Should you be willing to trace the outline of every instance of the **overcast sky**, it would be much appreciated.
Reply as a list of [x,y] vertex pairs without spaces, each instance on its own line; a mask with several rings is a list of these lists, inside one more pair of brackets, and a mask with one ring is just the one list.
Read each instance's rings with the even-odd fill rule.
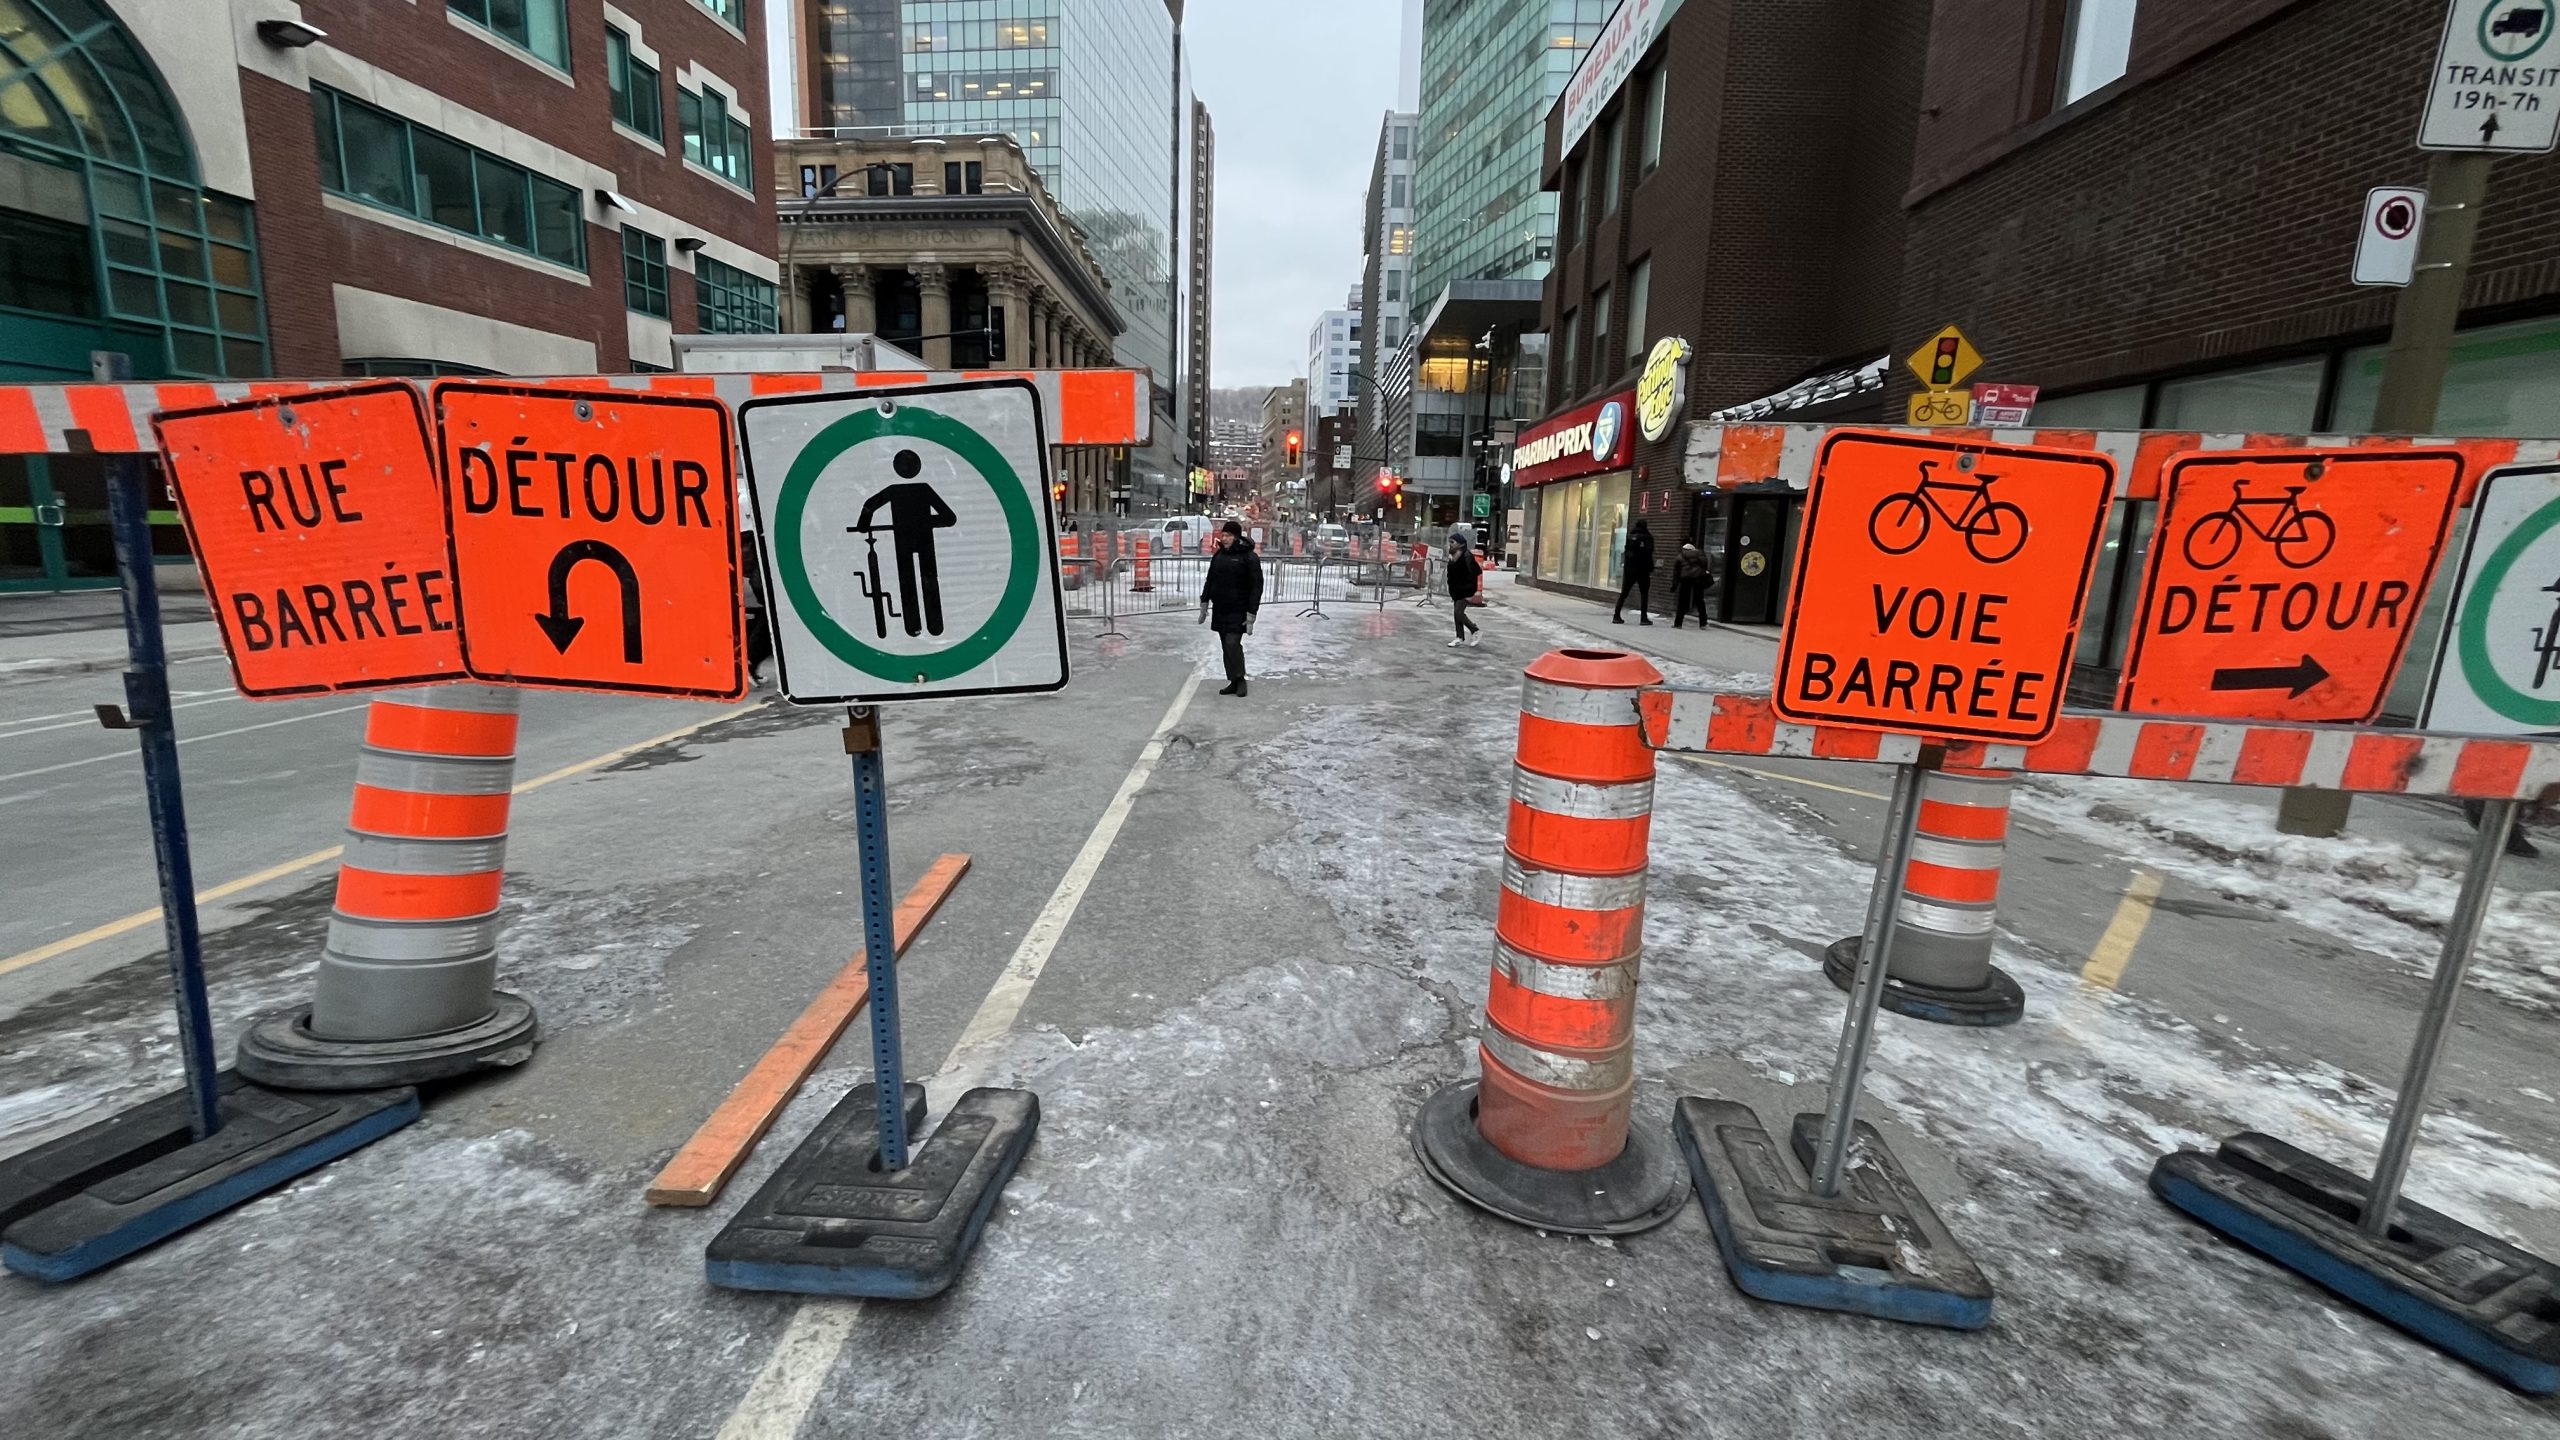
[[1189,0],[1184,16],[1194,90],[1210,110],[1217,142],[1212,301],[1212,377],[1214,386],[1271,385],[1304,373],[1308,336],[1319,312],[1338,307],[1361,278],[1360,224],[1370,162],[1382,117],[1395,102],[1400,7],[1391,0]]

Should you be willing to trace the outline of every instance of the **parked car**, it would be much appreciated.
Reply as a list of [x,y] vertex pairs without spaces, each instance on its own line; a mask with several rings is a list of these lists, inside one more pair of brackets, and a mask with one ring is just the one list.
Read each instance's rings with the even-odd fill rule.
[[1351,548],[1351,536],[1346,526],[1338,523],[1322,523],[1315,528],[1313,543],[1315,551],[1321,558],[1334,559],[1348,558]]

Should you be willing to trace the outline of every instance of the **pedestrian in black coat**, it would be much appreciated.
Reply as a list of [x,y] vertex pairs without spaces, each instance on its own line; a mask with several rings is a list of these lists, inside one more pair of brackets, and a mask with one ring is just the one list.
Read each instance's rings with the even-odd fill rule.
[[1693,610],[1702,628],[1708,624],[1706,598],[1714,583],[1712,567],[1701,549],[1693,543],[1684,543],[1674,563],[1673,576],[1675,607],[1674,628],[1681,628],[1684,620]]
[[1633,596],[1639,607],[1641,625],[1651,625],[1648,589],[1654,566],[1654,542],[1647,520],[1637,519],[1622,551],[1622,571],[1624,583],[1613,613],[1613,623],[1623,623],[1623,609],[1629,598]]
[[1201,618],[1219,634],[1225,669],[1229,683],[1217,693],[1243,697],[1247,692],[1242,636],[1250,633],[1262,599],[1263,577],[1255,546],[1238,522],[1230,520],[1223,527],[1225,541],[1210,561],[1200,598]]
[[1450,648],[1480,644],[1477,634],[1481,630],[1470,617],[1468,611],[1480,585],[1483,568],[1465,537],[1453,534],[1448,545],[1445,570],[1447,590],[1451,598],[1456,634],[1449,643]]

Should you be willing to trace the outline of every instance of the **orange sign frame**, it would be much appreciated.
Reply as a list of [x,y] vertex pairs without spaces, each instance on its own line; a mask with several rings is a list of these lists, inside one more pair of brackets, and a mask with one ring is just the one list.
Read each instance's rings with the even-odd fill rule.
[[2059,716],[2085,599],[2116,483],[2114,462],[2103,454],[1855,430],[1834,432],[1822,443],[1808,497],[1772,700],[1786,720],[1952,738],[2031,743],[2047,738]]
[[2379,713],[2402,663],[2448,538],[2464,484],[2465,456],[2452,448],[2307,448],[2181,452],[2162,465],[2161,508],[2117,695],[2117,708],[2133,712],[2318,723],[2367,724]]
[[443,524],[461,599],[461,641],[466,668],[486,682],[545,688],[733,701],[747,691],[734,428],[726,405],[710,398],[474,380],[439,380],[431,388],[443,489]]
[[424,408],[414,387],[390,381],[163,412],[151,421],[240,694],[261,699],[391,688],[465,679],[457,583],[443,536],[443,506]]

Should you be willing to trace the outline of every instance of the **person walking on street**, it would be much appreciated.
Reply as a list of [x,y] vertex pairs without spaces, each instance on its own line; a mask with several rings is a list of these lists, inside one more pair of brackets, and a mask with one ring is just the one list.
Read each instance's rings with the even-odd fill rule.
[[1470,603],[1480,585],[1482,566],[1466,539],[1453,533],[1449,540],[1445,570],[1447,590],[1451,598],[1456,633],[1448,644],[1451,649],[1462,645],[1475,646],[1480,644],[1480,628],[1469,616]]
[[1210,623],[1219,636],[1228,684],[1218,694],[1245,697],[1247,690],[1242,638],[1250,632],[1262,598],[1263,576],[1255,547],[1239,522],[1230,520],[1222,527],[1225,540],[1210,561],[1200,598],[1202,622]]
[[1674,564],[1673,577],[1675,608],[1674,628],[1681,628],[1685,618],[1693,609],[1703,629],[1708,623],[1706,598],[1713,585],[1713,576],[1705,555],[1695,543],[1683,543]]
[[1637,519],[1624,545],[1621,558],[1624,581],[1613,615],[1613,623],[1623,623],[1623,608],[1632,596],[1638,604],[1641,625],[1653,625],[1649,612],[1649,583],[1654,565],[1654,542],[1647,520]]

